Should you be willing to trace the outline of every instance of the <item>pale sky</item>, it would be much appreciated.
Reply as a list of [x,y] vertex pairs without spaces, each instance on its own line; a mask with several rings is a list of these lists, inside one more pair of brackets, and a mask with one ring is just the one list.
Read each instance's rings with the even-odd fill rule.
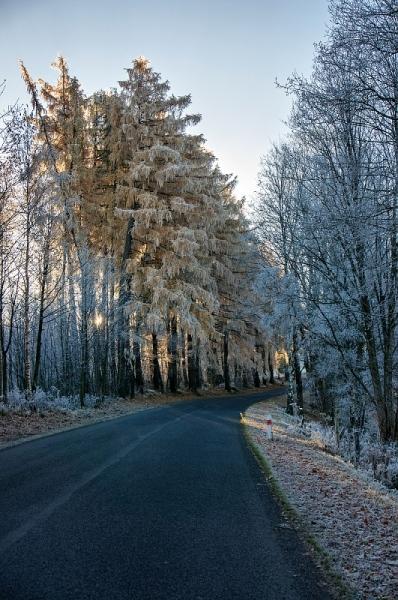
[[327,0],[141,0],[70,0],[62,3],[51,0],[0,0],[0,80],[7,79],[7,92],[0,102],[10,103],[17,99],[26,100],[26,94],[19,75],[17,62],[21,57],[34,78],[54,79],[55,73],[48,67],[57,54],[63,54],[68,61],[71,73],[78,77],[86,93],[115,86],[125,75],[123,70],[136,56],[143,55],[151,60],[152,67],[170,81],[173,94],[192,94],[192,111],[201,113],[203,118],[196,130],[204,133],[209,148],[215,153],[223,170],[239,177],[238,194],[251,197],[255,190],[260,156],[266,152],[272,141],[280,139],[285,129],[283,122],[288,117],[290,101],[275,85],[276,78],[282,82],[294,71],[308,75],[311,70],[313,44],[323,38],[328,19]]

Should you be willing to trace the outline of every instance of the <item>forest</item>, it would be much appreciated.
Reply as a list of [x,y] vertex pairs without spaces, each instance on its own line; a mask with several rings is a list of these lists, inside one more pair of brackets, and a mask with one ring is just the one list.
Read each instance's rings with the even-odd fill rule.
[[189,114],[190,96],[176,97],[143,56],[133,61],[118,89],[87,96],[61,56],[53,64],[57,74],[55,85],[41,80],[36,83],[21,62],[21,72],[32,100],[32,110],[15,105],[2,116],[1,163],[0,374],[0,395],[5,403],[11,390],[20,390],[28,401],[40,390],[54,395],[77,396],[84,407],[86,395],[132,397],[148,388],[176,393],[179,388],[195,391],[204,385],[258,385],[274,359],[257,311],[258,302],[253,283],[260,256],[240,201],[234,197],[234,178],[221,172],[201,135],[190,131],[200,120],[200,115]]
[[224,174],[201,134],[195,131],[201,116],[189,112],[191,96],[177,96],[143,56],[134,60],[117,88],[87,95],[62,56],[55,60],[56,82],[36,81],[22,62],[20,68],[32,103],[28,107],[16,103],[1,114],[0,139],[0,397],[4,406],[18,395],[33,404],[40,398],[73,397],[83,408],[88,398],[129,397],[151,390],[172,392],[220,387],[230,390],[267,385],[282,375],[288,388],[287,410],[303,419],[308,409],[332,431],[339,452],[354,463],[372,464],[376,475],[398,486],[398,385],[397,376],[398,212],[398,20],[395,0],[334,0],[331,4],[331,20],[326,39],[316,46],[312,76],[293,75],[278,86],[293,99],[288,134],[262,157],[256,198],[250,203],[236,196],[234,175]]
[[331,21],[326,39],[316,46],[312,75],[309,79],[294,73],[281,87],[293,98],[287,138],[276,144],[263,159],[259,177],[259,192],[254,214],[262,247],[271,258],[263,274],[262,287],[272,300],[271,321],[283,336],[288,349],[291,374],[290,396],[302,407],[306,396],[317,412],[329,415],[340,451],[354,462],[383,463],[384,473],[398,483],[397,441],[398,437],[397,322],[397,294],[398,108],[398,16],[396,0],[335,0],[330,5]]

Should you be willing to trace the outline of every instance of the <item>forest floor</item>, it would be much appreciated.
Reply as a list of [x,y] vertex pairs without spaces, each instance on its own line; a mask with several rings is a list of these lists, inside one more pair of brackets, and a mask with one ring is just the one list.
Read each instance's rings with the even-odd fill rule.
[[[249,438],[265,463],[265,472],[271,485],[293,523],[316,548],[328,570],[342,579],[354,593],[354,597],[363,600],[392,600],[397,598],[398,580],[398,493],[389,490],[337,456],[327,453],[318,441],[304,436],[292,424],[284,409],[287,402],[280,397],[274,400],[255,404],[246,411],[244,421]],[[266,432],[266,417],[270,414],[273,420],[273,440],[268,439]]]
[[[49,433],[53,433],[130,414],[139,411],[151,409],[178,402],[188,401],[204,397],[226,395],[231,395],[223,389],[217,388],[209,388],[197,394],[186,392],[176,394],[149,392],[142,395],[138,394],[132,399],[108,398],[99,403],[89,405],[83,408],[63,408],[54,404],[54,408],[49,407],[49,402],[46,407],[33,410],[25,405],[15,408],[10,408],[6,405],[7,410],[0,410],[0,448],[27,439]],[[244,390],[239,390],[239,394],[247,394],[262,391],[258,389],[251,388]],[[276,386],[268,385],[264,390],[269,389]]]

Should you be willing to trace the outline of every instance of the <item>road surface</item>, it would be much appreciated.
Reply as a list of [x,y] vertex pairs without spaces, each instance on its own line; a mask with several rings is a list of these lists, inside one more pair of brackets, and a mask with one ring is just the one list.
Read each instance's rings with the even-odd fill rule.
[[151,410],[36,440],[0,451],[0,600],[328,600],[329,596],[320,574],[293,530],[282,526],[283,518],[265,483],[264,478],[246,445],[239,422],[239,413],[255,401],[282,391],[276,389],[258,395],[209,398]]

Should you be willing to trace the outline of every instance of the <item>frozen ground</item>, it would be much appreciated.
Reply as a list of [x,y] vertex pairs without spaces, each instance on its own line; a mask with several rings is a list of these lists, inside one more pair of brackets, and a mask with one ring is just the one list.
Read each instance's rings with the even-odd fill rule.
[[[282,409],[266,402],[253,405],[244,415],[250,436],[270,464],[273,472],[289,502],[303,519],[305,526],[331,558],[332,566],[357,593],[360,600],[396,600],[398,596],[398,493],[387,489],[340,458],[325,451],[325,445],[317,438],[312,439],[302,435],[294,426],[294,419],[288,417]],[[273,419],[273,441],[266,438],[266,417],[270,412]]]
[[19,398],[12,396],[7,404],[0,404],[0,446],[23,438],[95,422],[127,414],[159,405],[160,401],[157,396],[148,396],[132,400],[116,399],[105,399],[101,401],[93,397],[87,397],[85,408],[79,408],[78,398],[67,398],[47,399],[40,397],[38,402],[27,403]]

